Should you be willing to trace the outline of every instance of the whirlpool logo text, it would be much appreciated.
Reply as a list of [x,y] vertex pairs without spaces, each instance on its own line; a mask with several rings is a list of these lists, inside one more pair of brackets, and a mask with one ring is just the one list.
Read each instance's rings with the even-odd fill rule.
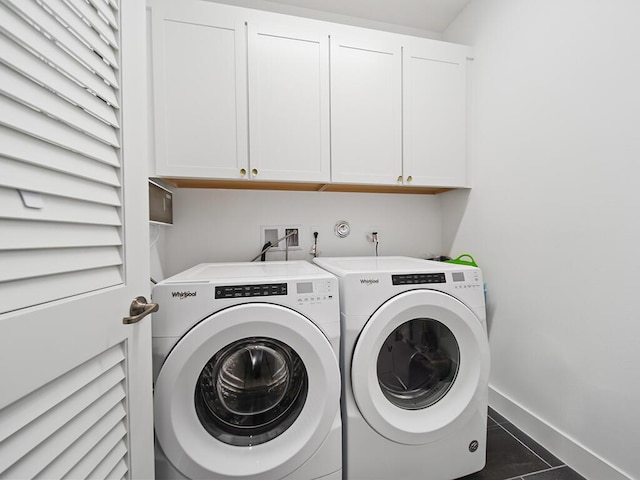
[[379,283],[379,279],[360,279],[361,284],[367,285],[368,286]]
[[195,297],[197,293],[196,291],[190,292],[192,291],[184,291],[182,292],[172,292],[172,297],[177,298],[181,300],[190,297]]

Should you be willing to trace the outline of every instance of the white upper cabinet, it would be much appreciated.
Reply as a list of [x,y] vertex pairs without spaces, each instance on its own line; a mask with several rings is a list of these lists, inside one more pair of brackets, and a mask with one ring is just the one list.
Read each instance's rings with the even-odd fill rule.
[[463,187],[467,185],[466,172],[466,70],[469,53],[469,48],[464,46],[419,39],[408,39],[403,48],[403,174],[405,183],[409,185],[452,187]]
[[151,37],[152,85],[154,100],[154,116],[156,175],[181,177],[242,178],[248,172],[247,138],[247,106],[246,67],[247,63],[246,28],[239,9],[207,2],[152,0],[149,4],[151,12]]
[[[414,37],[197,0],[148,0],[152,78],[155,176],[184,180],[179,185],[189,186],[185,179],[267,181],[274,188],[291,188],[282,182],[297,182],[300,189],[319,188],[366,190],[362,185],[381,188],[415,186],[435,190],[468,186],[466,173],[467,57],[471,54],[468,47]],[[220,186],[230,186],[231,182],[216,182]]]
[[386,185],[402,183],[402,137],[401,110],[402,106],[401,45],[399,36],[370,30],[343,28],[331,36],[331,118],[332,182],[380,184]]
[[466,187],[466,65],[469,52],[468,47],[430,40],[353,28],[331,36],[332,182],[444,187]]
[[330,182],[329,104],[329,41],[326,29],[319,28],[320,23],[291,17],[257,14],[249,22],[248,36],[249,58],[249,90],[250,176],[258,180]]

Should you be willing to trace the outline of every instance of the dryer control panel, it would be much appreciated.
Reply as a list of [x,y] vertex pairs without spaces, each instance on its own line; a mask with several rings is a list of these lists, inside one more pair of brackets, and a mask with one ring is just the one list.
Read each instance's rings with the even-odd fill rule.
[[391,275],[392,285],[423,285],[446,284],[452,284],[453,288],[457,289],[480,288],[482,285],[479,270],[467,270],[465,271],[442,272],[432,273],[421,273],[401,274]]
[[472,270],[470,271],[466,271],[452,272],[451,275],[452,281],[455,289],[467,289],[471,288],[478,289],[482,289],[483,285],[481,279],[479,270]]
[[412,274],[392,275],[392,285],[424,284],[446,283],[445,273],[415,273],[417,274]]

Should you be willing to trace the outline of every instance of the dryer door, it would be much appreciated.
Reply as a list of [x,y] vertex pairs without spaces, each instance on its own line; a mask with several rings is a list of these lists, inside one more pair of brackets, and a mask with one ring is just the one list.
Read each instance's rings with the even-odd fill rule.
[[170,462],[189,478],[282,478],[296,469],[312,455],[326,438],[339,411],[340,375],[337,360],[331,345],[320,329],[307,318],[288,308],[264,303],[252,303],[232,307],[215,313],[191,329],[176,345],[166,359],[157,378],[154,395],[155,417],[157,439]]
[[388,439],[405,444],[424,444],[440,439],[459,426],[464,425],[477,407],[477,400],[486,394],[489,369],[489,349],[485,329],[473,312],[461,302],[447,294],[430,290],[415,290],[400,294],[384,303],[369,319],[357,341],[352,360],[351,377],[353,392],[358,408],[369,425]]

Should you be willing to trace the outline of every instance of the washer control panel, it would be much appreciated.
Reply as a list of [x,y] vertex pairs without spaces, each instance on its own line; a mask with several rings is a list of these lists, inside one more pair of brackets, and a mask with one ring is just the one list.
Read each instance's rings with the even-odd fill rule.
[[295,285],[298,305],[320,303],[333,300],[335,296],[334,285],[331,281],[323,280],[317,280],[315,281],[306,281],[296,282]]
[[219,286],[215,286],[215,298],[218,299],[236,298],[245,297],[255,297],[287,295],[288,292],[287,283],[271,283],[270,284]]
[[286,283],[251,284],[252,285],[219,285],[215,287],[215,299],[222,299],[277,296],[296,295],[296,301],[299,305],[308,304],[313,304],[333,300],[335,295],[334,289],[334,285],[331,281],[319,280],[314,281],[306,281]]

